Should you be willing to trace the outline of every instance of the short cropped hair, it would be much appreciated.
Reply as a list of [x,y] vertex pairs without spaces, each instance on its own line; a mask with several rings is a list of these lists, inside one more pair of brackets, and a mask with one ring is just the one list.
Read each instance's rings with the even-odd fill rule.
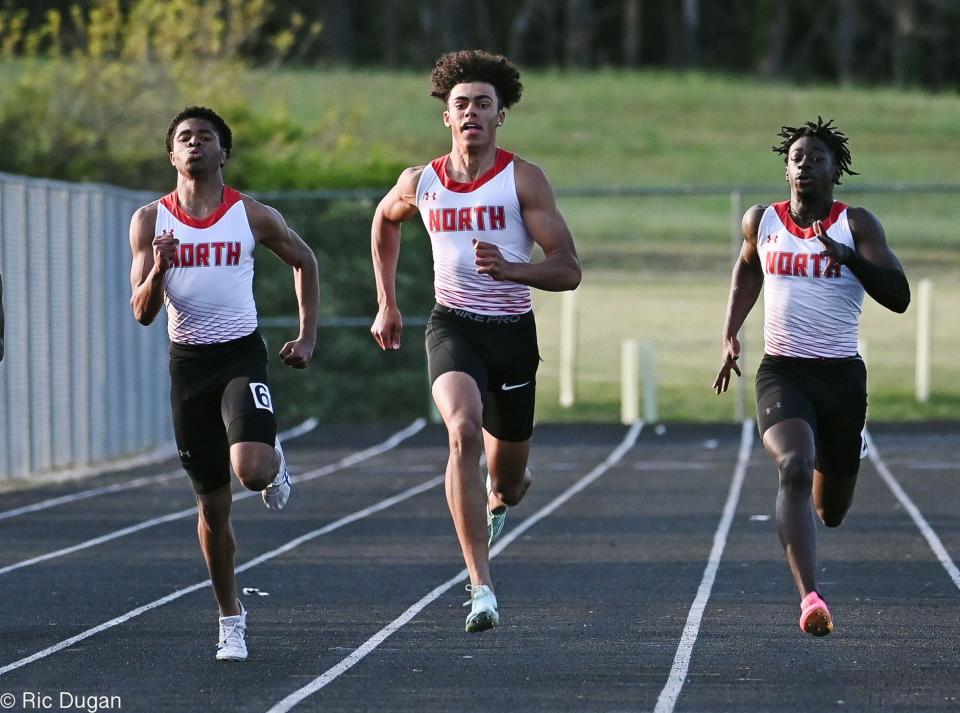
[[178,125],[187,119],[196,118],[207,120],[212,124],[218,136],[219,142],[222,148],[227,150],[228,156],[232,147],[232,134],[231,130],[223,118],[210,108],[199,106],[189,106],[178,113],[172,120],[167,131],[165,144],[168,154],[173,150],[173,137]]
[[491,84],[496,91],[500,109],[509,108],[521,99],[522,87],[519,69],[505,57],[480,50],[462,50],[444,54],[439,58],[431,75],[431,95],[440,99],[445,105],[453,89],[458,83],[481,82]]

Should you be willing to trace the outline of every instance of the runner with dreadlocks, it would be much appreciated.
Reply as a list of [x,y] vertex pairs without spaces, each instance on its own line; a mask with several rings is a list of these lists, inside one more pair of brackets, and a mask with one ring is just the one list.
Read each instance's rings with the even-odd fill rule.
[[887,245],[883,227],[871,212],[835,201],[832,194],[843,173],[854,175],[846,135],[819,117],[817,121],[780,129],[781,143],[772,149],[784,157],[791,199],[768,206],[752,206],[742,220],[744,240],[733,270],[723,335],[723,362],[713,388],[718,395],[728,389],[732,371],[740,377],[738,332],[763,288],[764,294],[764,354],[756,376],[757,418],[763,445],[779,470],[776,516],[779,537],[801,598],[800,628],[805,632],[821,637],[833,631],[833,618],[816,585],[816,529],[811,504],[811,492],[817,514],[826,527],[839,526],[851,504],[861,457],[866,456],[862,435],[866,411],[866,370],[856,346],[864,291],[893,312],[904,313],[910,301],[909,285],[900,262]]
[[[419,214],[431,237],[436,305],[427,322],[426,343],[432,395],[448,432],[449,454],[445,482],[447,500],[470,578],[466,631],[476,632],[492,628],[501,620],[491,578],[488,549],[502,530],[507,506],[517,505],[532,482],[527,464],[533,428],[535,381],[539,358],[530,287],[557,292],[577,287],[581,274],[571,234],[557,208],[550,185],[541,168],[497,146],[497,129],[504,123],[507,109],[520,100],[522,87],[518,69],[504,57],[480,51],[457,51],[440,56],[432,75],[432,95],[443,103],[443,123],[451,131],[452,151],[428,164],[407,169],[378,206],[372,224],[372,249],[379,308],[371,333],[382,350],[399,350],[402,322],[395,291],[401,223]],[[486,495],[479,460],[485,451],[487,463]],[[543,251],[544,259],[530,262],[535,242]]]

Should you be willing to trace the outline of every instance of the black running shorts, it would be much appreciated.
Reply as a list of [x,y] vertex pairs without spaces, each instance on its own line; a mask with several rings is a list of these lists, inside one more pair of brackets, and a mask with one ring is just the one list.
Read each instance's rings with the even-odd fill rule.
[[535,320],[532,311],[520,315],[488,316],[451,308],[437,304],[431,313],[426,329],[426,344],[429,376],[431,385],[442,374],[453,371],[467,373],[477,382],[483,402],[483,428],[497,439],[512,442],[526,441],[532,436],[534,415],[536,375],[540,360],[537,343]]
[[809,422],[816,439],[816,468],[822,473],[836,477],[856,476],[859,468],[867,402],[867,382],[865,365],[859,357],[832,359],[799,358],[764,355],[756,375],[757,419],[761,436],[769,427],[788,419],[799,418]]
[[228,342],[206,345],[170,344],[171,405],[175,437],[181,461],[198,494],[208,493],[230,483],[230,445],[240,442],[259,442],[274,446],[277,428],[267,376],[267,355],[265,345],[258,332]]

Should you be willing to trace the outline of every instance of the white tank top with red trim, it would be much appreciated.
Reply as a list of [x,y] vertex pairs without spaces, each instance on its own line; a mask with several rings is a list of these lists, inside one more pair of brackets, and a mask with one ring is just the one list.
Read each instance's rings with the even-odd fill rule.
[[[824,248],[812,229],[798,226],[789,214],[789,200],[768,206],[762,216],[757,233],[757,247],[764,275],[764,330],[765,352],[772,355],[812,358],[839,358],[855,356],[858,351],[857,342],[864,290],[860,282],[848,268],[820,255]],[[829,237],[851,249],[855,247],[847,216],[847,205],[835,201],[823,225]]]
[[164,298],[168,315],[168,336],[172,342],[184,344],[209,344],[225,342],[248,335],[257,328],[257,313],[252,290],[254,267],[253,253],[256,244],[240,193],[224,186],[223,203],[210,217],[199,221],[185,213],[180,205],[175,191],[162,198],[158,205],[155,234],[170,230],[179,242],[174,265],[164,275]]
[[496,244],[506,261],[530,262],[534,243],[523,222],[516,186],[514,154],[498,148],[494,166],[474,182],[462,184],[451,179],[446,172],[447,156],[436,159],[424,168],[417,188],[417,204],[431,240],[434,266],[435,301],[445,306],[485,315],[504,315],[521,314],[531,310],[530,286],[508,281],[496,281],[491,277],[477,272],[473,240]]

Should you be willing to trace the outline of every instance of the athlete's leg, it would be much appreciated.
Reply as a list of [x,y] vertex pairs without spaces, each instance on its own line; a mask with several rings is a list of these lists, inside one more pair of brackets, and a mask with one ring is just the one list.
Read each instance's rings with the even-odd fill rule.
[[866,372],[861,361],[853,361],[842,366],[846,376],[839,384],[831,384],[832,388],[824,390],[829,397],[818,411],[818,430],[817,459],[813,490],[813,501],[820,519],[827,527],[836,527],[841,524],[852,503],[861,460],[865,453],[863,449],[863,432],[866,414]]
[[221,617],[239,615],[241,612],[237,598],[234,565],[236,543],[230,518],[232,495],[230,485],[228,484],[209,493],[197,494],[198,510],[198,534],[203,555],[207,565]]
[[463,372],[449,371],[438,376],[433,382],[432,395],[447,429],[450,450],[445,479],[446,496],[472,585],[491,585],[488,554],[484,486],[479,463],[483,446],[482,427],[482,402],[479,388],[474,378]]
[[842,522],[852,503],[857,480],[857,473],[849,474],[828,476],[819,470],[815,470],[813,485],[813,500],[818,516],[826,527],[838,527]]
[[491,479],[492,491],[488,500],[488,507],[492,512],[504,506],[513,507],[521,501],[531,484],[532,479],[527,468],[531,439],[519,442],[512,442],[498,439],[484,429],[483,434],[488,471]]
[[763,434],[763,445],[778,467],[779,481],[776,508],[778,534],[797,587],[802,597],[816,589],[816,532],[811,497],[816,450],[814,432],[807,421],[797,418],[790,418],[770,426]]
[[275,447],[277,428],[264,363],[251,362],[242,367],[244,374],[231,379],[225,388],[221,400],[221,415],[230,445],[230,461],[234,472],[243,485],[249,490],[262,491],[269,486],[278,472],[280,465],[280,456]]
[[238,442],[230,445],[230,458],[232,469],[246,489],[257,491],[262,491],[272,482],[278,471],[280,458],[274,446],[259,442]]

